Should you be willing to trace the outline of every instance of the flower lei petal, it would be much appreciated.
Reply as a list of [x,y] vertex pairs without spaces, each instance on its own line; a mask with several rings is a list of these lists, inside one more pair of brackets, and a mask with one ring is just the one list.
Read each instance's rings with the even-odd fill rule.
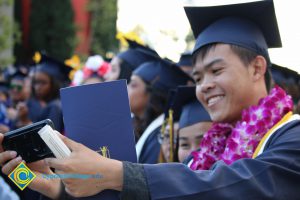
[[242,119],[236,123],[235,128],[228,124],[214,123],[210,130],[204,134],[204,136],[200,144],[200,150],[192,152],[193,160],[190,168],[194,170],[204,169],[209,169],[216,161],[223,160],[226,164],[230,164],[239,159],[244,158],[251,158],[257,146],[262,138],[267,132],[271,128],[287,113],[292,110],[293,104],[291,96],[287,95],[285,91],[278,86],[275,86],[267,97],[263,98],[259,101],[258,106],[252,106],[242,111]]

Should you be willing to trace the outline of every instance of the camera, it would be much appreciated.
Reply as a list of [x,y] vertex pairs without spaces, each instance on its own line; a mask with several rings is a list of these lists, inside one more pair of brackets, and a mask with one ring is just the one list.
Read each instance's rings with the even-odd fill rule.
[[17,154],[21,156],[23,160],[24,160],[28,163],[40,160],[49,157],[54,157],[54,155],[48,146],[43,140],[38,133],[44,126],[48,125],[54,129],[54,124],[50,119],[46,119],[41,121],[28,125],[18,129],[5,133],[3,143],[2,143],[4,150],[12,150],[17,152]]

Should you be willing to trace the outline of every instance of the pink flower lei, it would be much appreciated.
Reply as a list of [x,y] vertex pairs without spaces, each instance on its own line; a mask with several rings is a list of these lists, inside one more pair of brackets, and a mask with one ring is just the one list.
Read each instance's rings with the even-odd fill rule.
[[235,127],[233,127],[229,124],[219,123],[214,123],[211,129],[205,133],[200,145],[200,150],[192,152],[193,157],[193,161],[190,168],[194,170],[205,169],[209,169],[216,161],[221,160],[228,164],[230,164],[235,161],[242,158],[251,158],[262,137],[287,113],[293,109],[293,103],[291,97],[286,94],[284,90],[277,86],[273,88],[268,96],[260,100],[258,106],[252,106],[242,111],[242,119],[236,123]]

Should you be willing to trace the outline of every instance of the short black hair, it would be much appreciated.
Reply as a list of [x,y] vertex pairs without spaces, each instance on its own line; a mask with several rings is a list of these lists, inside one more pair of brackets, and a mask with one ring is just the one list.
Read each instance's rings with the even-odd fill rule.
[[[255,52],[239,46],[231,44],[229,44],[229,45],[231,49],[240,59],[243,63],[243,64],[248,65],[259,55]],[[218,43],[214,43],[204,46],[195,52],[194,51],[192,59],[193,65],[194,67],[196,60],[196,59],[199,55],[203,60],[206,55],[207,55],[209,51],[214,50]],[[265,75],[265,82],[267,90],[268,91],[270,91],[272,81],[271,74],[269,69],[271,66],[271,64],[270,59],[263,55],[260,56],[262,56],[266,59],[267,65],[267,69]]]

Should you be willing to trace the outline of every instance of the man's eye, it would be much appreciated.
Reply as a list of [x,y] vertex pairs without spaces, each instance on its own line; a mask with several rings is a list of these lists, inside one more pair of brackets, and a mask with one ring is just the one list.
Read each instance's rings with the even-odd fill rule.
[[217,74],[221,72],[221,69],[219,68],[217,69],[213,69],[212,72],[213,74]]
[[194,79],[197,85],[198,84],[200,83],[202,79],[199,77],[198,77],[194,78]]
[[179,147],[184,148],[189,148],[189,144],[185,143],[183,143],[179,145],[181,146]]

